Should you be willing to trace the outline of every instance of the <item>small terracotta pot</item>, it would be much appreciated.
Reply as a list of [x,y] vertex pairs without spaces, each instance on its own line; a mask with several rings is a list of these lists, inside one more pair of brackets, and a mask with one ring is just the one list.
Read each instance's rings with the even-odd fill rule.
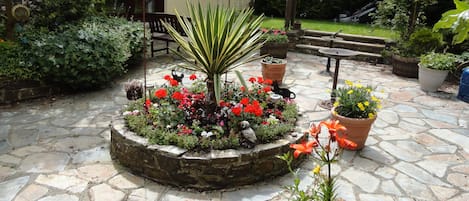
[[283,79],[285,74],[286,68],[286,59],[284,63],[269,63],[261,62],[262,66],[262,75],[264,79],[269,79],[273,81],[277,81],[279,83],[277,84],[282,84]]
[[359,150],[363,149],[370,130],[373,123],[376,119],[376,115],[372,118],[353,118],[345,117],[340,115],[335,112],[335,108],[332,108],[332,119],[337,120],[339,120],[340,124],[346,127],[347,131],[344,133],[339,133],[340,137],[345,135],[346,139],[351,140],[351,141],[356,143],[357,147],[354,149],[348,149],[351,150]]

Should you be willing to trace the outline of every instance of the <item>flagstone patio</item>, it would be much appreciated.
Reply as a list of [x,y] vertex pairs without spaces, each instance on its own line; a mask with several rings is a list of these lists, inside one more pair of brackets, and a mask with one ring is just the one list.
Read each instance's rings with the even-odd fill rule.
[[[292,184],[291,174],[274,179],[236,189],[200,193],[168,187],[131,174],[111,160],[109,153],[110,130],[109,123],[127,103],[122,83],[134,78],[143,79],[142,65],[130,70],[126,76],[116,81],[110,88],[92,92],[57,97],[53,100],[44,99],[2,108],[0,112],[0,201],[22,200],[60,201],[65,200],[76,201],[161,200],[165,201],[194,200],[256,200],[287,200],[288,196],[281,186]],[[333,166],[333,171],[338,177],[338,191],[340,197],[348,201],[361,200],[365,201],[456,200],[469,201],[469,104],[456,99],[457,86],[444,84],[442,92],[428,93],[421,91],[417,80],[399,77],[391,73],[391,67],[342,59],[339,77],[339,87],[345,79],[375,86],[384,103],[363,150],[355,152],[345,151],[340,161]],[[305,129],[311,121],[317,122],[329,118],[330,112],[319,107],[319,101],[329,99],[332,77],[324,73],[326,58],[304,54],[289,52],[286,79],[283,85],[295,92],[302,116],[299,121],[299,129]],[[163,76],[181,61],[170,55],[159,54],[148,63],[148,84],[161,83]],[[309,175],[314,165],[311,161],[301,165],[302,189],[306,188],[311,182]],[[253,62],[239,68],[246,77],[261,75],[259,62]],[[235,79],[230,74],[227,79]]]

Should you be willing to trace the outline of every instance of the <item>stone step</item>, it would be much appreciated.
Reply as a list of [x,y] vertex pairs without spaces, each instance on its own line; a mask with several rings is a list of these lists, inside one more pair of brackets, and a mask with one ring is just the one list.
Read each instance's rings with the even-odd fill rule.
[[[376,64],[377,63],[383,63],[383,58],[381,54],[372,53],[359,51],[355,51],[358,52],[358,55],[354,57],[349,58],[353,60],[365,61]],[[295,50],[299,52],[307,53],[316,55],[321,56],[326,56],[319,52],[319,49],[323,48],[327,48],[327,47],[312,45],[300,44],[295,45]]]
[[[366,43],[353,41],[349,41],[344,39],[336,39],[338,40],[334,40],[332,47],[342,48],[354,50],[358,51],[374,53],[379,54],[385,49],[385,44],[371,43]],[[329,47],[330,43],[330,40],[321,37],[313,36],[301,36],[300,39],[300,44],[313,45],[327,47]]]
[[[379,37],[370,36],[366,36],[350,34],[339,33],[337,36],[342,38],[345,40],[349,41],[353,41],[365,43],[388,44],[393,43],[391,39]],[[324,36],[331,36],[336,33],[335,32],[331,32],[312,30],[304,30],[304,35],[307,36],[319,37]]]

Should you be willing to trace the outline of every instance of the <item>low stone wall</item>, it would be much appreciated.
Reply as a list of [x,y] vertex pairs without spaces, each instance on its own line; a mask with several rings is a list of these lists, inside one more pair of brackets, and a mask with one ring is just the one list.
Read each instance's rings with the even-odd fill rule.
[[9,104],[31,99],[50,96],[57,93],[61,91],[59,88],[46,85],[38,81],[30,81],[26,80],[22,81],[12,81],[8,80],[6,81],[2,80],[0,84],[3,87],[0,87],[0,104]]
[[[288,144],[300,141],[302,134],[295,137],[289,136],[285,139],[278,140],[273,143],[254,146],[256,147],[252,149],[226,150],[213,150],[209,153],[196,153],[174,146],[150,145],[147,139],[143,138],[128,130],[125,124],[123,117],[119,117],[111,123],[111,155],[113,159],[129,169],[133,173],[146,177],[161,183],[186,188],[193,188],[199,190],[211,190],[227,188],[250,184],[284,174],[288,172],[286,163],[275,156],[291,151]],[[294,167],[298,166],[304,158],[295,160]]]

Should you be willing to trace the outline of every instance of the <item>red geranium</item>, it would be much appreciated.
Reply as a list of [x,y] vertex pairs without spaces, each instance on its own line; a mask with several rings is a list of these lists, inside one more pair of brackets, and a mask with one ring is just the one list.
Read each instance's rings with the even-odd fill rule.
[[165,75],[164,78],[165,80],[169,81],[173,78],[169,75]]
[[252,83],[256,82],[256,78],[254,77],[250,77],[248,81]]
[[263,89],[265,93],[266,91],[266,93],[271,91],[271,87],[270,86],[265,86]]
[[240,116],[241,112],[242,112],[242,108],[240,107],[235,107],[231,108],[232,113],[236,115],[236,116]]
[[170,80],[170,85],[174,87],[178,86],[178,84],[179,84],[177,80],[173,79]]
[[190,75],[189,79],[192,80],[198,79],[196,78],[198,77],[194,74]]
[[158,89],[155,93],[154,95],[158,98],[161,99],[166,97],[167,96],[167,92],[165,88],[160,88],[162,89]]
[[177,91],[173,93],[172,97],[173,99],[181,101],[184,97],[184,96],[181,92]]
[[245,97],[241,99],[240,103],[244,105],[245,106],[249,104],[249,98]]

